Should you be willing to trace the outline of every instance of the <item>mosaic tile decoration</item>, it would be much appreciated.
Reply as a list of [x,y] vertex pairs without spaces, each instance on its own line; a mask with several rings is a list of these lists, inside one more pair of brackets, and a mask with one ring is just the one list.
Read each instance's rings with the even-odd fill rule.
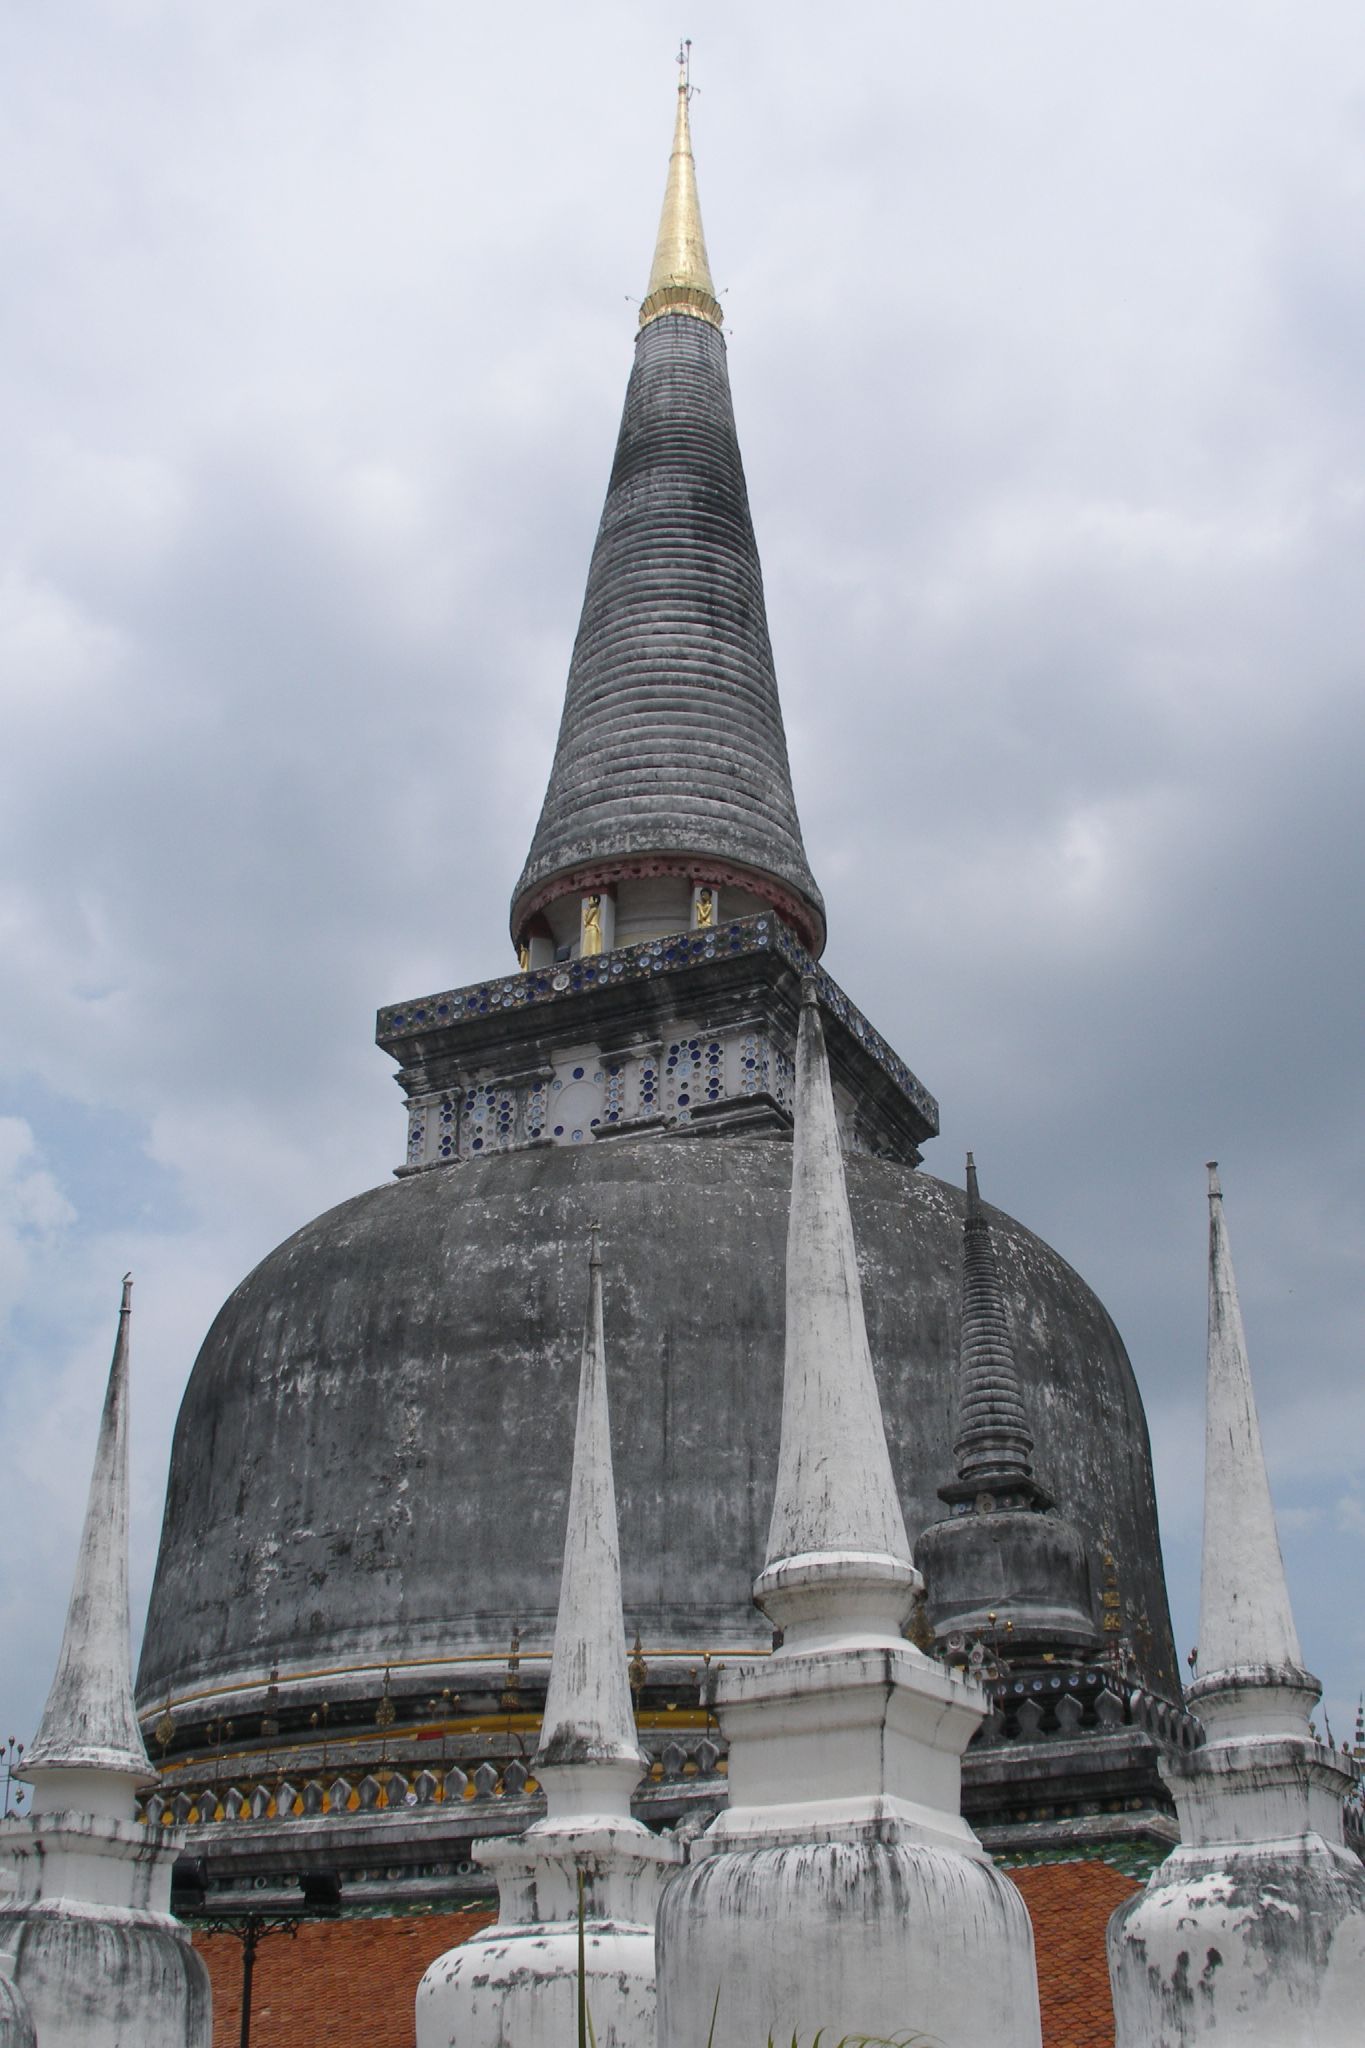
[[714,959],[775,950],[801,975],[815,975],[821,1006],[841,1022],[921,1114],[933,1133],[939,1128],[937,1101],[780,920],[768,914],[727,923],[705,933],[685,933],[644,942],[600,956],[518,973],[381,1009],[377,1018],[376,1043],[401,1059],[404,1041],[491,1011],[546,1005],[597,986],[647,980],[660,975],[682,973]]

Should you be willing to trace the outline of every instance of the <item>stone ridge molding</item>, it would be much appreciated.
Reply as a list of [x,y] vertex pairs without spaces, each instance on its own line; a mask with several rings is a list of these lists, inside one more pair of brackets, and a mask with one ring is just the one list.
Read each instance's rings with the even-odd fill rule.
[[456,1047],[450,1035],[505,1013],[565,1003],[578,996],[689,973],[713,964],[773,953],[803,977],[813,976],[821,1009],[843,1027],[862,1055],[878,1069],[905,1103],[917,1143],[938,1134],[938,1102],[777,916],[762,915],[723,924],[713,931],[653,939],[597,957],[558,963],[419,998],[379,1010],[375,1042],[405,1064],[439,1038],[443,1049]]

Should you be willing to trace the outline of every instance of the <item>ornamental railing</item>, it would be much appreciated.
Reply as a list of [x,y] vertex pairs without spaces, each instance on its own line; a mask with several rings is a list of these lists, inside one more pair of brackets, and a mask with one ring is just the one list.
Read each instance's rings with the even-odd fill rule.
[[[192,1826],[364,1816],[432,1807],[460,1808],[499,1801],[533,1798],[541,1789],[529,1767],[519,1759],[489,1758],[467,1770],[452,1763],[419,1769],[379,1764],[362,1773],[243,1773],[235,1779],[157,1790],[145,1795],[139,1815],[149,1826]],[[644,1787],[680,1787],[690,1781],[711,1780],[723,1788],[727,1766],[718,1744],[705,1736],[694,1742],[670,1741],[651,1765]]]

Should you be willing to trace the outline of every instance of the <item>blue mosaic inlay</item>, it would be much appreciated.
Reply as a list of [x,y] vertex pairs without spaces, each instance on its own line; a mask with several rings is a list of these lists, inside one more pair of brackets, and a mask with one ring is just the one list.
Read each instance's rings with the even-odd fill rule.
[[647,979],[661,973],[687,972],[697,962],[725,956],[776,949],[800,975],[814,974],[821,1005],[856,1037],[866,1052],[913,1104],[933,1132],[938,1130],[938,1105],[930,1093],[779,919],[767,914],[728,923],[703,937],[686,935],[644,942],[586,962],[565,962],[384,1009],[378,1013],[376,1041],[401,1058],[402,1041],[463,1015],[485,1015],[491,1010],[544,1005],[598,983]]

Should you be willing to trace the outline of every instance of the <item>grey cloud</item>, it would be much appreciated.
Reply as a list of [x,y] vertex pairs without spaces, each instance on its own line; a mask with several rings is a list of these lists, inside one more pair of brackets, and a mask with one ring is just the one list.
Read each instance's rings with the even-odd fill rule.
[[[1096,1284],[1124,1331],[1154,1414],[1181,1635],[1194,1629],[1205,1157],[1220,1153],[1302,1632],[1345,1721],[1362,1649],[1337,1618],[1359,1604],[1350,1428],[1361,1344],[1360,838],[1362,482],[1354,177],[1365,92],[1348,11],[1150,9],[1133,23],[1057,3],[1022,18],[1002,1],[949,19],[876,4],[843,25],[812,9],[696,11],[697,144],[711,252],[728,297],[732,368],[808,846],[831,908],[831,967],[943,1100],[945,1134],[927,1164],[954,1179],[972,1143],[990,1194],[1052,1240]],[[398,1100],[369,1037],[375,1005],[506,964],[505,901],[535,819],[619,407],[665,163],[673,20],[654,8],[580,9],[570,46],[553,9],[498,19],[332,7],[219,14],[75,5],[18,23],[0,243],[14,305],[0,348],[9,408],[0,510],[0,683],[6,699],[0,910],[11,996],[0,1015],[0,1074],[59,1196],[75,1182],[70,1123],[46,1117],[53,1090],[134,1132],[179,1191],[174,1220],[138,1229],[140,1578],[145,1586],[172,1402],[217,1301],[269,1243],[397,1158]],[[9,1529],[42,1517],[42,1558],[8,1595],[10,1639],[42,1675],[55,1649],[115,1284],[130,1236],[103,1212],[50,1232],[12,1323],[5,1414],[27,1451]],[[1315,1444],[1332,1473],[1339,1529],[1310,1521]],[[32,1723],[44,1677],[9,1704]]]

